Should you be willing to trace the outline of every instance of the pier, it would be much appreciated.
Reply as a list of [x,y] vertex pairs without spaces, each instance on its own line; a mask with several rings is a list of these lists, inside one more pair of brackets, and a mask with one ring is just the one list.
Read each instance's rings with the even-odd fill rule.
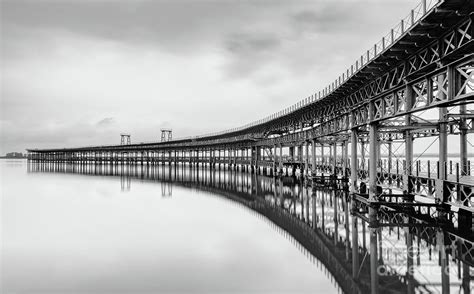
[[[458,0],[432,1],[424,0],[394,28],[326,88],[276,113],[241,127],[211,134],[136,144],[132,143],[129,136],[118,145],[89,146],[70,148],[28,149],[28,161],[34,170],[93,168],[116,170],[130,167],[153,170],[163,166],[169,169],[185,168],[238,172],[254,175],[268,176],[269,181],[294,177],[299,178],[311,189],[325,189],[325,196],[340,199],[338,204],[346,208],[338,212],[351,219],[351,233],[340,242],[336,228],[333,238],[336,245],[361,244],[359,231],[363,222],[368,238],[363,240],[367,255],[357,246],[347,247],[347,259],[350,269],[340,265],[345,277],[349,275],[346,289],[370,289],[372,293],[379,293],[379,285],[388,282],[375,271],[380,264],[378,241],[382,228],[397,224],[407,228],[407,242],[414,242],[412,234],[416,230],[426,230],[425,237],[446,249],[441,251],[440,261],[447,268],[451,247],[460,246],[457,258],[469,269],[474,259],[474,165],[468,156],[474,149],[468,138],[474,131],[474,1]],[[397,278],[408,289],[412,294],[419,285],[409,276]],[[352,284],[362,274],[370,275],[370,285]],[[265,206],[258,206],[254,209],[272,217],[279,213]],[[436,146],[438,151],[436,158],[427,158],[422,155],[432,146]],[[303,217],[310,224],[307,230],[315,234],[315,218]],[[447,290],[449,283],[449,275],[444,275],[442,283]],[[370,264],[370,270],[360,272],[364,261]],[[301,210],[316,211],[302,203]],[[405,218],[399,213],[408,213],[412,218]],[[457,158],[448,157],[449,152],[457,154]],[[430,223],[426,229],[418,223]],[[318,208],[321,203],[312,201]]]

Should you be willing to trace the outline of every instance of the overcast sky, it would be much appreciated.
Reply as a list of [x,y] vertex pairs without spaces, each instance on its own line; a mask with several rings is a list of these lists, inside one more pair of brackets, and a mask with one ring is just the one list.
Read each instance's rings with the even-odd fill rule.
[[249,1],[182,1],[178,0],[160,1],[10,0],[1,0],[1,102],[0,115],[1,139],[0,154],[32,147],[65,146],[120,143],[120,132],[131,132],[133,142],[159,140],[161,127],[172,128],[175,137],[201,134],[236,127],[266,116],[318,91],[331,82],[386,33],[418,3],[414,0],[344,1]]

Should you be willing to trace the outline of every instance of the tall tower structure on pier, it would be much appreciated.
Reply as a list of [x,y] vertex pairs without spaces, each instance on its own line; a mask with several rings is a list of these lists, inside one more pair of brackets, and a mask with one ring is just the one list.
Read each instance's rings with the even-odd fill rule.
[[130,145],[131,143],[131,136],[130,134],[126,134],[122,133],[120,134],[121,138],[121,145]]
[[172,139],[172,129],[161,129],[161,142],[165,142],[173,140]]

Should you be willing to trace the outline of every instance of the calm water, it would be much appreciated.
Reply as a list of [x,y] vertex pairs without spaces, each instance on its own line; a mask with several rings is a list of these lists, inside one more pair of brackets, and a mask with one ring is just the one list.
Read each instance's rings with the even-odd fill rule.
[[[377,209],[376,218],[369,224],[366,204],[355,202],[356,207],[351,207],[347,192],[334,186],[311,187],[293,178],[278,179],[233,171],[139,165],[131,166],[44,164],[28,164],[24,161],[0,160],[2,217],[1,293],[279,293],[368,293],[373,271],[378,273],[380,293],[473,293],[474,235],[458,230],[455,218],[440,227],[435,208],[423,207],[407,214],[383,206]],[[358,255],[357,278],[353,279],[352,259]],[[376,256],[376,262],[372,263],[371,256]]]
[[306,254],[292,238],[250,209],[224,197],[194,188],[130,178],[59,173],[28,173],[25,160],[0,160],[2,245],[1,256],[1,293],[164,293],[168,292],[219,293],[336,293],[338,288],[325,269]]

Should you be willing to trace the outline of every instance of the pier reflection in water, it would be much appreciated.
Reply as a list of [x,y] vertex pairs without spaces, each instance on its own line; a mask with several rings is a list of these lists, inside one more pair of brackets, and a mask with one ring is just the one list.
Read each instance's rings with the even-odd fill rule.
[[127,165],[63,164],[53,163],[30,163],[27,170],[32,173],[40,172],[73,173],[100,176],[114,176],[120,179],[121,191],[128,191],[140,181],[152,181],[161,186],[162,197],[172,197],[173,187],[180,186],[202,190],[224,197],[251,209],[269,220],[278,230],[291,237],[306,256],[325,269],[332,279],[344,292],[353,293],[382,292],[393,293],[471,293],[474,258],[473,236],[470,232],[460,233],[451,225],[452,219],[448,218],[442,221],[434,217],[436,208],[427,206],[417,206],[405,211],[383,206],[371,207],[366,203],[349,197],[347,187],[312,183],[291,177],[274,178],[230,170],[220,170],[190,167]]

